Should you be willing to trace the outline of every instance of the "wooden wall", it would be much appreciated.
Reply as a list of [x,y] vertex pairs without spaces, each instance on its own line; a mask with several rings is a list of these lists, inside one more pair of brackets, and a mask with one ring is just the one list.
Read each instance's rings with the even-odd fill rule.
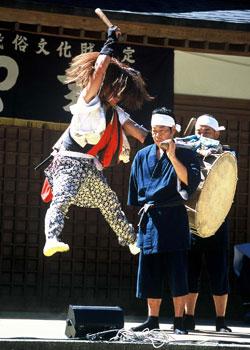
[[[71,249],[69,253],[56,255],[50,258],[45,258],[42,253],[44,242],[44,217],[47,207],[40,199],[40,190],[43,180],[43,171],[34,171],[34,165],[49,153],[51,146],[62,132],[46,128],[27,126],[6,125],[2,122],[0,128],[0,163],[1,185],[0,208],[1,212],[0,221],[1,230],[0,247],[0,305],[3,310],[66,310],[69,303],[95,305],[121,305],[130,313],[144,312],[144,303],[135,299],[135,288],[137,257],[131,256],[127,249],[119,246],[116,237],[97,210],[93,209],[72,208],[63,233],[64,240],[70,244]],[[232,295],[237,297],[230,300],[229,309],[233,315],[238,313],[237,284],[232,270],[233,248],[234,244],[250,241],[250,214],[249,210],[250,186],[249,148],[250,142],[250,105],[248,101],[238,101],[190,96],[175,96],[175,111],[178,119],[185,128],[191,116],[197,116],[203,113],[213,113],[227,129],[223,137],[223,142],[229,144],[238,152],[239,178],[236,197],[230,213],[230,246]],[[130,220],[137,225],[137,214],[133,209],[126,206],[127,188],[130,164],[117,166],[105,172],[111,186],[117,193]],[[132,142],[133,153],[140,147],[137,143]],[[202,292],[207,295],[207,286]],[[206,309],[202,313],[210,312]]]

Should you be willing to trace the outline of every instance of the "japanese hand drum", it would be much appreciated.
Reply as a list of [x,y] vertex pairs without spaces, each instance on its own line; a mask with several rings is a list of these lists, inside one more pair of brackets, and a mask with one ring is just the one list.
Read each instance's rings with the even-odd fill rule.
[[189,223],[191,231],[201,237],[205,238],[214,235],[224,221],[232,205],[235,193],[238,176],[237,173],[237,164],[236,157],[230,152],[224,152],[221,154],[217,154],[211,155],[203,159],[201,166],[202,180],[197,190],[186,203],[186,207],[188,211]]

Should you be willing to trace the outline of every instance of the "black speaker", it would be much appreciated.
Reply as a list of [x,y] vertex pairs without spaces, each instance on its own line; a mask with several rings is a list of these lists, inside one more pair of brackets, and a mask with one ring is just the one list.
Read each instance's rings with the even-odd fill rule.
[[122,309],[117,306],[113,307],[107,306],[85,306],[69,305],[68,313],[66,321],[66,325],[65,334],[68,338],[85,338],[87,334],[95,333],[115,329],[122,329],[124,326],[124,313]]

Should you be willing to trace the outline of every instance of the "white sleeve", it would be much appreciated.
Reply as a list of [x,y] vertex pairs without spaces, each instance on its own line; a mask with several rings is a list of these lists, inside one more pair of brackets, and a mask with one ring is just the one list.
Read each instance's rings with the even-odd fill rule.
[[86,103],[83,96],[83,92],[81,92],[80,96],[79,96],[76,104],[72,105],[69,107],[71,112],[73,115],[77,113],[79,113],[83,111],[92,111],[99,108],[100,106],[100,100],[98,96],[97,96],[88,103]]
[[177,176],[177,190],[182,198],[185,200],[189,199],[188,198],[188,192],[184,189],[182,188],[181,183],[181,182]]
[[117,106],[116,109],[118,113],[119,120],[122,126],[128,119],[129,119],[130,115],[124,111],[121,107]]

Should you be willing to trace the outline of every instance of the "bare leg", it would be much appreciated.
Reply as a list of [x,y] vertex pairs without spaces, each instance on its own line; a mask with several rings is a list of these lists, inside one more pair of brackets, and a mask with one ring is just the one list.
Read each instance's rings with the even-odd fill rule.
[[199,294],[197,293],[190,293],[187,295],[185,309],[185,313],[188,315],[193,315],[194,317],[195,312],[196,304],[198,297]]
[[187,296],[185,295],[186,296],[173,297],[174,310],[175,316],[176,317],[183,317],[184,312],[185,308],[186,300]]
[[220,296],[216,295],[213,295],[213,297],[215,308],[216,316],[219,317],[225,317],[226,310],[228,297],[228,294],[225,294]]
[[159,317],[160,307],[162,299],[155,299],[149,298],[151,299],[147,299],[148,305],[148,316],[152,316]]

